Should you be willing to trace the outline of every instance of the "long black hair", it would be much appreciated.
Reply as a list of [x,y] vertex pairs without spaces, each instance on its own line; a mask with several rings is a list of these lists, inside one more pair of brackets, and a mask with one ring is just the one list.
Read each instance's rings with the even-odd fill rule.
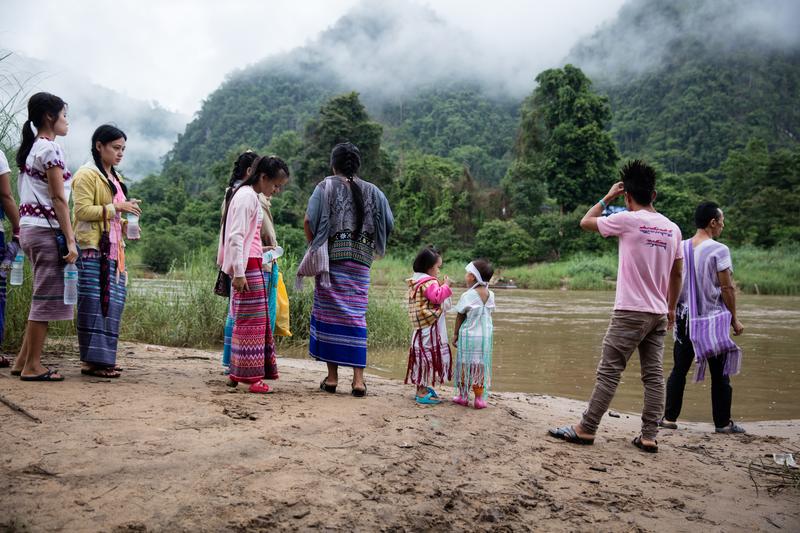
[[[127,136],[121,129],[109,124],[103,124],[96,129],[91,138],[91,153],[95,164],[98,169],[106,178],[113,197],[117,194],[117,189],[114,183],[109,179],[104,167],[97,145],[99,141],[103,146],[120,138],[127,141]],[[111,172],[120,184],[122,190],[127,198],[128,192],[127,187],[120,178],[112,164]]]
[[242,181],[246,178],[248,171],[253,164],[255,160],[259,158],[258,154],[251,150],[247,150],[238,156],[234,163],[225,197],[226,204],[229,201],[233,194],[237,183]]
[[290,174],[289,167],[280,157],[273,155],[269,156],[264,156],[259,158],[252,164],[250,173],[240,186],[253,185],[260,179],[262,174],[266,174],[270,180],[277,178],[282,169],[288,178]]
[[31,96],[28,102],[28,119],[23,123],[21,135],[21,143],[16,155],[16,162],[17,166],[21,171],[24,170],[27,158],[34,143],[36,135],[33,131],[32,126],[36,127],[38,130],[45,126],[48,120],[54,123],[57,119],[62,110],[66,107],[66,103],[58,96],[44,92],[40,92]]
[[364,202],[362,190],[355,180],[361,165],[361,155],[357,146],[349,142],[336,144],[331,153],[330,162],[332,169],[347,178],[352,192],[355,211],[355,227],[352,228],[353,234],[353,238],[358,238],[361,232],[363,226],[364,210]]

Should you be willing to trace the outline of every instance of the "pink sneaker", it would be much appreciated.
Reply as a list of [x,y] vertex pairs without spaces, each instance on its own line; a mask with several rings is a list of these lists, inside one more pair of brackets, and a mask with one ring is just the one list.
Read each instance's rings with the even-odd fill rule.
[[464,406],[468,406],[468,399],[463,398],[460,394],[452,398],[452,400],[455,403]]
[[482,397],[479,396],[475,398],[474,403],[474,408],[477,409],[483,409],[487,407],[487,403],[486,402]]

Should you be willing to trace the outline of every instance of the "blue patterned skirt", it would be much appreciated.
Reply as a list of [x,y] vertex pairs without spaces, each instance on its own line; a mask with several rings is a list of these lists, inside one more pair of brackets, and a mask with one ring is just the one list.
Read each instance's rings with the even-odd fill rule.
[[121,273],[118,281],[116,273],[117,261],[109,259],[109,276],[110,298],[107,316],[103,316],[101,308],[100,291],[100,259],[98,254],[85,253],[77,263],[79,274],[78,278],[77,331],[81,361],[100,367],[114,367],[116,363],[118,339],[122,315],[125,304],[127,290],[125,284],[127,274]]
[[370,280],[370,267],[353,261],[331,261],[329,266],[331,286],[326,289],[317,281],[314,294],[314,300],[310,324],[310,337],[309,350],[310,356],[321,361],[344,366],[364,368],[366,364],[367,350],[367,332],[366,315],[368,304]]

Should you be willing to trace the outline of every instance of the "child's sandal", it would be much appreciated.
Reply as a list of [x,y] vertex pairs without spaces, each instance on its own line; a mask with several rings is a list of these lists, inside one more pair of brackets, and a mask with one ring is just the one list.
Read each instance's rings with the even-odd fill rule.
[[415,398],[415,402],[419,404],[426,405],[436,405],[441,403],[441,401],[438,397],[435,392],[428,388],[428,393],[424,396],[417,395]]

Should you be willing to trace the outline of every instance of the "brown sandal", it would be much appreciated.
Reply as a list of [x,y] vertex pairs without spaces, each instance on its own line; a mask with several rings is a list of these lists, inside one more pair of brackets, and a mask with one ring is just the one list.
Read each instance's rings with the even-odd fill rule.
[[658,445],[657,440],[655,445],[647,445],[643,443],[640,435],[634,438],[632,442],[634,446],[645,452],[650,453],[658,453]]

